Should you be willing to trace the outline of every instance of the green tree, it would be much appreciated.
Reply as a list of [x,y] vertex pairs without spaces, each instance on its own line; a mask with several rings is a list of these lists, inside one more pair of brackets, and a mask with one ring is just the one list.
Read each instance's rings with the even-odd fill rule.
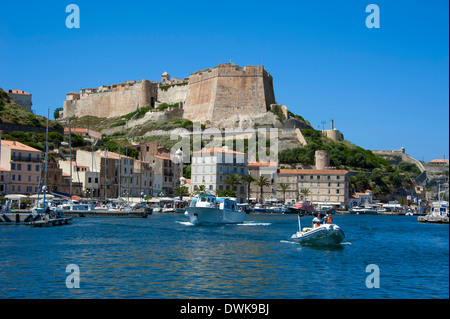
[[246,175],[241,176],[241,180],[245,183],[246,183],[247,189],[247,203],[249,203],[250,194],[251,184],[252,183],[256,182],[257,179],[252,175],[250,174]]
[[228,175],[226,179],[224,180],[224,184],[230,186],[233,191],[234,189],[234,187],[242,184],[242,181],[239,175],[235,174],[230,174],[232,175]]
[[184,200],[183,199],[183,196],[189,196],[189,192],[188,187],[184,186],[178,186],[174,191],[174,195],[179,196],[180,201]]
[[300,190],[300,192],[303,196],[305,201],[306,199],[307,201],[307,197],[310,193],[310,190],[306,188],[304,188]]
[[263,201],[263,189],[265,186],[269,186],[270,184],[267,178],[263,176],[260,176],[256,181],[256,185],[259,186],[260,190],[259,197],[259,201],[262,205]]
[[59,112],[64,110],[63,109],[62,107],[61,107],[57,107],[59,108],[56,108],[53,115],[54,115],[54,118],[55,120],[59,118]]
[[289,188],[289,184],[281,183],[279,186],[279,187],[281,190],[283,194],[283,203],[285,203],[286,199],[286,192]]
[[205,194],[206,192],[206,187],[205,185],[201,185],[196,189],[194,190],[194,194]]

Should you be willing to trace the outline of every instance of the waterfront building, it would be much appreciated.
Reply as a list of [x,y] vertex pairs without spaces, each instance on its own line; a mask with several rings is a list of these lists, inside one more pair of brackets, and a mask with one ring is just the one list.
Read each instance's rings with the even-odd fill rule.
[[248,171],[247,154],[230,150],[226,146],[222,148],[214,148],[193,152],[191,171],[191,181],[194,192],[202,185],[204,185],[206,189],[212,193],[218,191],[229,190],[231,189],[236,192],[236,197],[238,202],[246,202],[246,188],[244,184],[231,186],[225,183],[227,176],[232,174],[243,175],[247,175]]
[[182,175],[182,164],[178,164],[173,162],[170,156],[170,151],[163,146],[159,146],[156,142],[151,142],[147,143],[142,143],[128,147],[136,149],[139,153],[139,158],[143,161],[149,163],[152,173],[153,196],[164,196],[173,195],[175,189],[180,186],[180,178]]
[[373,204],[373,193],[371,190],[367,190],[363,193],[361,192],[357,192],[350,196],[349,200],[348,201],[348,207],[349,209],[356,206],[361,207],[370,207],[371,204]]
[[8,170],[0,167],[0,195],[4,196],[5,195],[9,193],[9,188],[11,172]]
[[[349,184],[349,173],[345,170],[324,169],[320,170],[314,169],[279,169],[277,175],[276,182],[277,186],[283,183],[289,185],[289,192],[286,193],[286,202],[295,202],[299,200],[308,200],[317,205],[335,205],[344,208],[348,200]],[[309,193],[306,196],[302,194],[302,189],[308,189]]]
[[16,141],[1,140],[1,155],[0,168],[10,172],[10,186],[7,193],[14,194],[21,194],[30,195],[39,192],[42,164],[42,153],[41,151],[28,146]]
[[134,183],[131,188],[130,192],[130,196],[137,197],[141,197],[141,194],[146,195],[153,195],[153,173],[152,168],[148,162],[143,161],[139,160],[134,160],[134,175],[133,179]]
[[[282,193],[281,196],[279,190],[275,189],[275,178],[277,171],[277,164],[268,162],[248,162],[248,174],[252,175],[255,179],[259,179],[262,175],[269,183],[269,185],[263,187],[262,198],[263,198],[262,202],[265,202],[266,200],[279,199],[283,198]],[[253,202],[261,202],[259,198],[260,194],[260,187],[255,184],[257,183],[252,183],[250,186],[250,193],[249,200]],[[247,185],[244,185],[246,190],[247,190]]]
[[[70,172],[72,171],[72,195],[74,195],[86,197],[90,197],[91,189],[93,192],[93,197],[99,197],[99,172],[95,172],[91,170],[91,166],[90,162],[89,165],[83,164],[73,161],[72,162],[60,160],[59,165],[64,175],[61,175],[61,180],[59,189],[57,189],[56,185],[54,186],[55,190],[65,193],[70,194]],[[49,172],[48,177],[50,177],[47,182],[51,182],[52,178],[56,179],[58,175],[56,172],[53,174]],[[72,170],[69,169],[72,164]],[[69,181],[64,181],[65,178]],[[54,163],[48,163],[53,165]]]

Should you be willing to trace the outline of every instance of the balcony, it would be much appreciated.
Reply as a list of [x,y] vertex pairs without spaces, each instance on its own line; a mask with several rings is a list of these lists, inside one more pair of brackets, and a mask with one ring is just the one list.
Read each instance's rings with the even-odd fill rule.
[[42,158],[32,157],[27,157],[11,156],[11,161],[29,162],[37,162],[41,163],[43,161]]

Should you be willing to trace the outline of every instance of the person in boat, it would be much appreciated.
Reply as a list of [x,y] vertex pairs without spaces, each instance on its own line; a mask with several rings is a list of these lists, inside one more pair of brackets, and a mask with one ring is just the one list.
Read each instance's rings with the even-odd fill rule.
[[320,214],[319,212],[313,220],[312,219],[313,227],[314,228],[319,227],[323,222],[324,221],[320,218]]
[[324,223],[327,224],[332,224],[333,219],[331,214],[332,213],[328,212],[326,217],[325,218]]

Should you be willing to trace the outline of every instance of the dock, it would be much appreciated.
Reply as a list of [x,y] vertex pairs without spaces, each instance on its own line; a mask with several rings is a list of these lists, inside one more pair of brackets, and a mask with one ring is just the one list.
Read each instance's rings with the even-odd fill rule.
[[147,218],[147,216],[152,214],[146,211],[129,211],[131,212],[123,211],[96,211],[94,210],[90,211],[86,211],[66,210],[68,211],[64,211],[64,216],[77,217],[100,217],[123,218]]
[[427,215],[425,216],[419,216],[418,218],[418,222],[423,223],[428,223],[445,224],[449,224],[449,217],[439,217]]
[[22,212],[6,213],[0,213],[0,225],[29,225],[30,223],[31,222],[39,220],[42,217],[39,215],[35,215],[31,214],[31,211],[20,211]]
[[48,227],[66,225],[71,223],[72,217],[61,217],[57,218],[54,218],[35,221],[30,222],[30,225],[34,227]]

